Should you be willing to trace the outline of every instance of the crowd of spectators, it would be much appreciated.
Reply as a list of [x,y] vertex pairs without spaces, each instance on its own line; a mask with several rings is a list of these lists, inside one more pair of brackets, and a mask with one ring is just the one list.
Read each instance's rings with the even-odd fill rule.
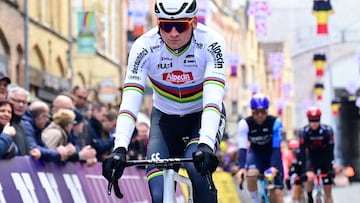
[[[103,161],[106,156],[110,154],[113,149],[114,135],[117,121],[118,109],[111,108],[100,102],[88,100],[89,92],[89,88],[82,86],[75,86],[71,91],[58,94],[50,104],[40,100],[30,101],[30,93],[22,87],[8,87],[11,82],[7,76],[0,72],[0,159],[10,159],[16,156],[30,156],[37,160],[56,162],[79,161],[91,166],[99,162]],[[146,154],[149,131],[149,124],[145,122],[139,121],[136,125],[131,142],[128,149],[127,159],[142,159],[146,158]],[[218,169],[227,171],[233,174],[237,171],[237,163],[238,157],[237,148],[225,139],[217,151],[218,158],[221,162]]]
[[[11,159],[17,156],[29,156],[36,160],[51,162],[83,162],[88,166],[92,166],[98,162],[102,162],[107,155],[113,150],[114,134],[117,121],[118,109],[109,106],[97,101],[89,101],[89,88],[82,86],[75,86],[71,91],[58,94],[50,104],[38,99],[30,102],[30,93],[24,88],[17,86],[9,86],[12,80],[0,71],[0,159]],[[140,122],[134,132],[134,144],[130,146],[129,157],[131,152],[138,155],[132,158],[143,159],[145,156],[149,127],[146,123]]]

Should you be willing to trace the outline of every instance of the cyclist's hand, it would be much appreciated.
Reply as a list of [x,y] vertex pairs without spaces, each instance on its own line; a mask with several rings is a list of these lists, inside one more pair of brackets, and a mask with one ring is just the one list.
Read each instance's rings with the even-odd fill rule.
[[[115,149],[113,153],[106,158],[103,162],[102,167],[102,174],[108,181],[113,183],[114,181],[119,179],[121,177],[125,167],[126,159],[126,149],[122,147],[118,147],[120,148]],[[113,175],[113,170],[115,170],[114,173]]]
[[236,175],[236,178],[239,184],[240,184],[244,181],[245,173],[246,175],[246,170],[247,169],[243,168],[239,170]]
[[198,149],[192,154],[194,162],[195,168],[196,168],[198,172],[200,172],[202,176],[204,176],[208,173],[207,172],[213,173],[216,169],[219,163],[219,161],[218,159],[211,148],[208,145],[201,143],[198,145]]

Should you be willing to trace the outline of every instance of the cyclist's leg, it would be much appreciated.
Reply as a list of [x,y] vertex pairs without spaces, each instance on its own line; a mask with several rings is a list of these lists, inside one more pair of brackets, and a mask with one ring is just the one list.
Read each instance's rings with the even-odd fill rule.
[[[185,145],[181,143],[181,139],[177,134],[178,130],[174,127],[180,128],[181,124],[182,123],[174,122],[178,118],[170,117],[168,116],[158,110],[154,108],[152,112],[148,147],[147,148],[147,159],[158,158],[168,158],[174,156],[180,156],[180,152],[182,152]],[[147,175],[149,187],[152,199],[152,202],[156,203],[159,202],[163,202],[163,192],[164,184],[163,180],[162,171],[152,165],[147,167]]]
[[[333,179],[332,167],[331,165],[328,167],[326,167],[322,168],[322,171],[328,171],[331,173],[328,173],[327,177],[323,177],[322,179],[324,188],[323,187],[324,191],[325,203],[333,203],[332,190]],[[326,164],[325,162],[324,164]]]
[[246,166],[245,166],[247,170],[246,178],[247,186],[249,192],[252,200],[254,201],[252,202],[259,202],[260,200],[258,192],[257,181],[258,180],[257,176],[258,176],[260,172],[263,173],[265,169],[264,170],[263,163],[263,157],[256,153],[252,150],[250,149],[247,155],[247,159]]
[[277,170],[278,171],[274,179],[275,187],[271,192],[271,199],[275,201],[274,202],[278,203],[282,203],[284,202],[283,191],[284,186],[284,182],[283,173],[284,175],[282,160],[278,160],[275,164],[276,165],[275,167]]
[[294,202],[295,203],[300,203],[300,202],[302,198],[303,191],[302,186],[302,181],[300,177],[295,177],[295,179],[293,187],[293,194],[292,198]]
[[[197,171],[195,168],[193,163],[187,163],[183,165],[186,169],[193,186],[194,202],[196,203],[200,203],[204,202],[209,203],[216,203],[217,201],[217,195],[216,191],[210,191],[208,187],[209,186],[207,181],[206,176],[201,176]],[[186,149],[185,156],[186,157],[192,157],[192,153],[197,149],[198,140],[191,140]]]
[[[309,176],[308,174],[308,178],[305,184],[305,189],[307,193],[307,195],[308,203],[313,203],[313,198],[312,193],[314,186],[314,179],[309,177]],[[310,170],[306,173],[309,174],[309,172],[315,173],[314,172],[313,170]]]

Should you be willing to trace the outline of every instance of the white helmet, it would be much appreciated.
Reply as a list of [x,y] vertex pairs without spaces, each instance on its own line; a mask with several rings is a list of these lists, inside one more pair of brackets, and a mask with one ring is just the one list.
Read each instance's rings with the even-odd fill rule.
[[172,19],[191,18],[195,16],[198,8],[197,5],[196,0],[156,0],[155,5],[154,11],[157,18]]

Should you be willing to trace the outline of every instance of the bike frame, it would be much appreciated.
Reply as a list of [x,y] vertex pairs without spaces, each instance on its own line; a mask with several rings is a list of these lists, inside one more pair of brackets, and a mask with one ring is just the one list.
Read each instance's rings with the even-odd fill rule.
[[317,169],[316,176],[314,180],[314,182],[316,193],[315,199],[316,203],[321,203],[323,202],[322,198],[323,200],[323,193],[322,195],[323,189],[323,183],[322,178],[324,175],[325,174],[321,174],[321,170],[319,169]]

